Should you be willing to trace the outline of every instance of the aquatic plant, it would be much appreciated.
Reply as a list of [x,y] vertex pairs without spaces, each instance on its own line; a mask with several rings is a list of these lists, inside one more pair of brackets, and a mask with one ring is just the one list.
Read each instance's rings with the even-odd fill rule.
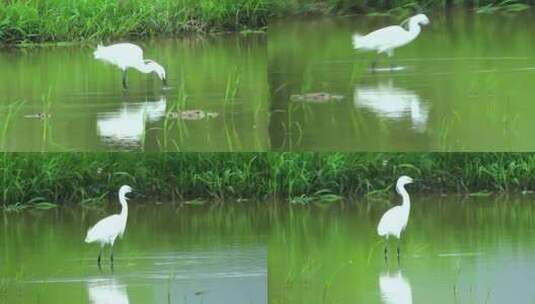
[[527,153],[288,153],[165,153],[161,154],[143,153],[5,153],[0,157],[0,204],[17,210],[20,204],[42,209],[64,204],[89,204],[114,196],[118,187],[123,184],[128,184],[141,191],[142,199],[174,201],[195,200],[218,200],[263,201],[274,198],[297,204],[307,204],[311,203],[328,204],[339,201],[341,197],[365,196],[369,198],[393,195],[392,185],[400,175],[408,175],[415,178],[415,182],[411,187],[411,192],[438,193],[521,193],[528,194],[535,189],[535,154]]
[[0,146],[4,151],[5,149],[6,143],[5,143],[7,136],[9,128],[11,125],[12,121],[16,115],[17,115],[21,108],[24,103],[25,102],[16,102],[7,106],[6,114],[4,115],[2,123],[0,125]]
[[87,1],[49,0],[44,1],[30,0],[1,1],[0,4],[0,37],[0,41],[7,43],[21,43],[51,41],[63,41],[125,37],[141,37],[152,36],[156,34],[171,35],[183,32],[196,32],[238,30],[244,27],[260,27],[266,24],[269,0],[190,0],[176,1],[166,0],[144,1],[140,0],[122,1],[103,0]]
[[507,11],[512,12],[527,10],[530,0],[507,0],[499,2],[492,0],[382,0],[377,1],[357,0],[184,0],[180,1],[162,0],[147,1],[139,0],[121,1],[105,0],[83,1],[53,0],[13,0],[0,2],[0,43],[16,43],[24,46],[50,41],[56,42],[104,39],[108,40],[124,37],[145,37],[159,35],[174,35],[182,33],[192,33],[216,31],[239,31],[246,32],[252,28],[264,28],[271,18],[299,14],[329,14],[376,13],[403,16],[432,8],[447,7],[455,5],[467,5],[476,7],[481,12]]

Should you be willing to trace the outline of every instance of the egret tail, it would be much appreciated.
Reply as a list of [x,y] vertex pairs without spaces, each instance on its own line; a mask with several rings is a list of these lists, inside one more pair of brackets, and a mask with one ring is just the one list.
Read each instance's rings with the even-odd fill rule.
[[354,34],[352,38],[353,46],[355,50],[368,51],[373,50],[377,47],[377,43],[373,42],[369,37],[369,35],[363,36],[359,34]]
[[364,36],[358,34],[354,34],[352,38],[353,45],[354,49],[358,50],[362,48],[362,39]]

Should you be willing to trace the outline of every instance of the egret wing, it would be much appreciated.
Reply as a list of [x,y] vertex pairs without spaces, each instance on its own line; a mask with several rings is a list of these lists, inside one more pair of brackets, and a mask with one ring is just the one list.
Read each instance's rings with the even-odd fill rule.
[[404,41],[404,39],[407,35],[407,31],[399,26],[390,26],[372,32],[364,36],[357,35],[356,33],[353,37],[353,44],[355,49],[362,50],[377,50],[382,51],[389,48],[389,47],[398,45]]
[[120,218],[118,215],[112,215],[105,218],[98,222],[93,227],[88,230],[85,242],[89,243],[97,241],[106,242],[121,232],[119,230]]
[[398,228],[397,224],[399,215],[401,210],[400,211],[400,206],[395,206],[387,211],[381,218],[377,228],[377,232],[379,236],[381,236],[394,235],[396,231]]

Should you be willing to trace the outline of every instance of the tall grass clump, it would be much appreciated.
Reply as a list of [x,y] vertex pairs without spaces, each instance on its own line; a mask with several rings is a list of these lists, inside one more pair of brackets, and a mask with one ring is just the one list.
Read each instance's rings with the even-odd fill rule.
[[351,13],[390,13],[398,15],[403,12],[407,13],[410,11],[415,12],[420,11],[424,11],[432,9],[449,8],[456,6],[460,6],[468,8],[473,8],[487,12],[501,11],[501,10],[510,12],[526,10],[533,1],[527,0],[379,0],[375,1],[363,0],[284,0],[276,1],[272,1],[272,11],[275,15],[282,16],[293,14],[328,14]]
[[4,206],[20,206],[31,203],[79,204],[114,195],[121,184],[129,184],[139,191],[142,200],[158,200],[167,201],[201,199],[224,200],[250,200],[276,199],[286,202],[307,203],[314,199],[331,201],[339,195],[349,197],[393,192],[392,186],[400,175],[411,175],[416,181],[411,190],[415,192],[435,193],[528,192],[535,190],[535,154],[465,153],[287,153],[168,153],[162,154],[140,153],[61,153],[47,154],[25,153],[5,153],[0,156],[0,204]]
[[21,44],[54,41],[107,40],[128,37],[138,38],[159,35],[173,35],[184,33],[218,31],[232,31],[263,27],[271,18],[291,15],[316,13],[327,14],[337,14],[383,12],[392,12],[399,16],[400,8],[404,11],[421,11],[433,8],[448,7],[456,5],[466,5],[478,8],[482,12],[492,12],[500,10],[511,11],[526,10],[531,0],[380,0],[376,1],[362,0],[177,0],[81,0],[77,1],[67,0],[9,0],[0,2],[0,43],[9,44],[16,43]]
[[110,39],[120,37],[143,37],[155,35],[170,35],[185,32],[196,32],[237,30],[243,27],[257,27],[265,25],[269,11],[265,0],[154,0],[150,1],[138,0],[82,0],[78,1],[64,0],[12,0],[0,2],[0,41],[7,43],[83,40],[88,39]]

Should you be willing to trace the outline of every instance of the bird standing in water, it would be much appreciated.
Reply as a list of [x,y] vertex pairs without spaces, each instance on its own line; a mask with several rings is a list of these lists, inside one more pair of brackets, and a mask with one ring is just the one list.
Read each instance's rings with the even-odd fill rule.
[[122,72],[122,84],[124,89],[127,90],[127,68],[133,68],[143,73],[155,73],[162,81],[165,88],[167,85],[166,70],[159,64],[152,60],[143,58],[143,50],[137,45],[130,43],[121,43],[108,46],[98,45],[96,50],[94,52],[94,57],[95,59],[104,61],[114,65],[120,68]]
[[88,231],[85,240],[86,243],[98,242],[100,245],[100,250],[97,262],[100,268],[102,251],[104,246],[109,244],[111,247],[111,254],[110,259],[112,266],[114,261],[113,252],[113,247],[117,237],[122,237],[125,231],[128,214],[128,207],[126,194],[132,192],[132,187],[125,185],[119,189],[119,201],[121,205],[121,210],[120,214],[111,215],[101,220],[91,228]]
[[377,56],[372,63],[371,70],[376,70],[378,58],[379,54],[386,53],[389,57],[393,57],[395,49],[406,45],[416,39],[420,33],[422,25],[428,25],[430,22],[427,16],[423,14],[419,14],[408,19],[408,30],[407,30],[401,26],[389,26],[372,32],[364,36],[357,34],[353,35],[353,45],[356,50],[367,51],[377,51]]
[[[394,237],[398,240],[397,247],[398,262],[400,255],[400,245],[399,245],[401,234],[405,229],[409,220],[410,208],[410,200],[409,195],[405,188],[405,185],[412,183],[413,179],[407,176],[401,176],[398,180],[396,186],[396,191],[402,196],[402,204],[389,209],[381,218],[378,225],[377,230],[379,236],[384,237],[387,242],[389,237]],[[386,243],[384,252],[386,260],[388,253],[387,244]]]

